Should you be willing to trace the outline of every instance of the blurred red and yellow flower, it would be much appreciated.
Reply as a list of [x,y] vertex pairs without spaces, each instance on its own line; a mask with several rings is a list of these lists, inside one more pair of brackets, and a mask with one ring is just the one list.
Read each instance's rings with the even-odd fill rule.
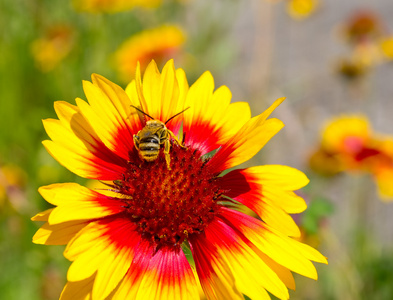
[[75,9],[79,11],[93,13],[116,13],[133,9],[137,7],[146,8],[155,8],[161,4],[162,0],[74,0],[73,3]]
[[384,27],[380,18],[377,14],[370,10],[361,10],[357,11],[350,16],[347,21],[343,26],[343,33],[345,37],[349,42],[354,43],[365,42],[370,40],[374,40],[380,37],[384,34]]
[[388,185],[389,180],[393,178],[393,138],[382,136],[374,132],[371,127],[367,118],[363,116],[358,115],[354,116],[345,116],[336,118],[330,121],[323,130],[321,145],[311,156],[310,161],[311,167],[318,172],[326,174],[335,174],[342,171],[358,171],[370,173],[376,179],[379,189],[380,195],[384,198],[393,198],[393,189]]
[[43,72],[47,72],[51,71],[58,66],[61,61],[69,54],[72,49],[74,45],[74,31],[70,26],[62,24],[63,25],[58,25],[48,28],[44,36],[33,41],[31,47],[31,51],[37,67]]
[[[55,102],[55,109],[59,118],[43,120],[50,139],[43,142],[50,154],[69,170],[82,177],[110,182],[111,196],[71,183],[53,184],[39,189],[42,196],[56,207],[36,215],[33,220],[46,222],[33,237],[34,243],[52,245],[67,245],[63,255],[72,262],[67,275],[68,280],[60,299],[199,299],[198,278],[207,299],[244,299],[244,294],[253,299],[269,299],[268,291],[280,299],[289,299],[288,288],[295,289],[295,283],[291,271],[317,280],[317,273],[311,261],[327,263],[326,258],[316,250],[293,239],[300,236],[299,229],[289,214],[300,213],[306,209],[306,203],[294,191],[306,185],[309,180],[302,172],[286,166],[276,165],[265,165],[223,172],[250,159],[284,126],[280,120],[268,117],[284,99],[278,99],[262,114],[251,118],[249,105],[244,102],[230,103],[231,91],[223,86],[214,91],[214,79],[207,71],[190,87],[183,70],[174,68],[173,61],[169,61],[160,73],[154,61],[149,64],[142,79],[139,67],[135,78],[125,90],[99,75],[92,75],[92,82],[82,83],[88,102],[77,98],[76,106],[65,102]],[[163,148],[155,160],[148,162],[140,157],[133,138],[145,125],[146,120],[132,106],[138,107],[156,120],[164,122],[185,108],[190,108],[166,124],[185,147],[171,141],[169,168]],[[240,205],[245,205],[254,211],[262,220],[247,215],[235,209]],[[144,149],[149,150],[154,139],[149,136]],[[184,252],[192,253],[193,262],[189,262]]]
[[185,40],[185,33],[180,27],[173,25],[162,25],[162,26],[152,29],[145,30],[132,36],[124,42],[114,54],[114,65],[118,72],[120,79],[125,82],[129,82],[134,78],[136,69],[135,67],[137,62],[139,62],[143,71],[152,59],[154,59],[158,65],[161,65],[170,58],[176,56],[179,52]]

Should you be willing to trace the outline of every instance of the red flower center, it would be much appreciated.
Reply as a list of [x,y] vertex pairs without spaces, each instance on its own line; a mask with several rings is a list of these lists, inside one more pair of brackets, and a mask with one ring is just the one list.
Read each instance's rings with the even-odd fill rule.
[[178,248],[189,235],[202,233],[204,229],[214,218],[220,205],[216,202],[222,199],[222,191],[219,187],[217,175],[212,172],[206,162],[201,159],[201,153],[197,150],[181,148],[173,143],[170,151],[171,159],[171,170],[168,170],[162,148],[158,158],[152,162],[148,162],[141,160],[135,150],[131,155],[128,169],[122,181],[116,183],[120,193],[127,195],[127,214],[129,214],[130,220],[136,224],[140,234],[154,244],[156,249],[164,246]]

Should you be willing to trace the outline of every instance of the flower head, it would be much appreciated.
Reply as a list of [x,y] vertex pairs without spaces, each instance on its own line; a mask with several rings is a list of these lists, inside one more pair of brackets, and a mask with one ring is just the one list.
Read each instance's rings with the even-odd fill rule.
[[[302,212],[306,207],[305,201],[293,192],[307,184],[309,179],[301,172],[287,166],[269,165],[234,170],[223,175],[223,171],[245,162],[257,153],[284,125],[280,120],[268,117],[283,100],[279,99],[261,115],[251,118],[248,104],[243,102],[230,103],[231,93],[225,85],[214,91],[214,82],[210,73],[206,72],[189,88],[183,69],[174,69],[173,61],[169,61],[160,74],[154,61],[148,65],[142,81],[139,68],[134,79],[125,90],[99,75],[92,75],[92,82],[84,82],[84,90],[89,103],[77,98],[76,106],[63,102],[56,102],[55,107],[59,119],[44,120],[45,128],[51,140],[44,141],[44,145],[54,158],[74,173],[86,178],[108,181],[110,195],[72,183],[55,184],[39,188],[42,196],[55,207],[37,215],[32,219],[46,222],[33,238],[35,243],[48,244],[67,244],[64,256],[72,262],[67,275],[68,281],[62,293],[61,299],[104,299],[199,299],[197,279],[208,299],[244,299],[243,294],[253,299],[269,299],[267,291],[281,299],[289,299],[287,288],[294,289],[295,285],[291,271],[316,279],[317,273],[311,261],[326,263],[326,259],[316,250],[291,238],[300,236],[300,231],[289,214]],[[149,120],[163,123],[187,107],[189,108],[165,124],[168,136],[162,132],[143,136],[140,131],[146,127]],[[160,145],[158,157],[150,162],[139,151],[152,151]],[[237,210],[241,204],[253,210],[262,220],[251,217]],[[169,167],[166,157],[168,152],[170,157]],[[164,145],[169,139],[169,149]]]
[[380,42],[380,45],[381,51],[385,58],[390,61],[393,59],[393,36],[387,36],[383,38],[382,38]]
[[363,42],[376,39],[380,37],[384,32],[384,26],[381,20],[378,15],[373,12],[369,10],[360,10],[351,15],[344,26],[343,32],[348,41],[352,43],[356,43]]
[[129,10],[133,9],[137,7],[148,8],[152,8],[156,7],[161,4],[161,0],[74,0],[73,3],[76,10],[85,12],[94,13],[115,13]]
[[379,188],[379,192],[382,198],[393,198],[393,191],[389,183],[393,176],[393,138],[374,133],[368,120],[365,116],[342,116],[334,119],[327,123],[322,133],[322,138],[320,147],[312,155],[310,161],[311,167],[317,171],[324,174],[334,174],[343,171],[367,172],[371,174],[375,179]]
[[178,26],[170,25],[163,25],[156,28],[145,30],[137,34],[132,36],[122,43],[118,50],[114,54],[114,65],[118,72],[119,76],[123,81],[128,83],[134,78],[136,69],[136,63],[139,61],[142,71],[146,68],[149,62],[153,59],[160,65],[164,63],[168,58],[176,55],[185,40],[185,34]]
[[313,13],[314,13],[319,4],[317,0],[289,0],[287,4],[287,9],[288,13],[292,18],[300,20],[304,19],[308,17]]

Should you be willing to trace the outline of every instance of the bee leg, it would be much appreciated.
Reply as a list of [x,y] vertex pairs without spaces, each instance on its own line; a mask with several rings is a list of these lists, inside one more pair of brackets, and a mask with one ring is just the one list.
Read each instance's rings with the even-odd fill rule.
[[167,139],[164,144],[164,150],[165,158],[167,166],[167,169],[170,170],[171,170],[170,165],[170,153],[169,155],[170,151],[170,143],[169,139]]
[[183,145],[182,144],[178,139],[172,132],[168,130],[168,131],[170,135],[174,140],[174,142],[175,142],[181,147],[185,149],[186,147]]
[[133,137],[133,142],[136,149],[139,150],[138,143],[139,145],[139,140],[137,135],[134,134]]

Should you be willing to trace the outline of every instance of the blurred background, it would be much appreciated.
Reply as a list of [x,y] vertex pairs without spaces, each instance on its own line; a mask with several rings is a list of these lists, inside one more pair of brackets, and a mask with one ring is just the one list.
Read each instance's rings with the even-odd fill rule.
[[29,221],[31,217],[49,206],[37,192],[39,186],[60,182],[85,182],[58,164],[45,150],[40,142],[47,138],[40,119],[56,118],[53,106],[54,101],[63,100],[73,103],[76,97],[84,98],[81,80],[89,80],[92,73],[100,74],[124,87],[133,77],[136,60],[141,60],[142,67],[153,58],[162,66],[167,59],[174,58],[176,67],[185,69],[190,85],[206,70],[211,70],[217,86],[227,85],[233,93],[233,101],[249,101],[254,116],[260,113],[277,98],[284,96],[288,99],[273,113],[287,125],[248,165],[263,164],[284,164],[298,168],[306,173],[312,182],[300,192],[309,204],[308,211],[294,217],[303,231],[302,240],[320,250],[329,260],[329,266],[318,265],[319,281],[296,276],[297,291],[291,293],[291,299],[393,299],[393,137],[393,4],[391,0],[270,0],[227,1],[191,0],[117,1],[93,0],[0,0],[0,271],[0,299],[15,300],[23,299],[38,300],[57,299],[66,281],[66,273],[69,263],[62,255],[64,247],[35,245],[30,240],[40,225]]

